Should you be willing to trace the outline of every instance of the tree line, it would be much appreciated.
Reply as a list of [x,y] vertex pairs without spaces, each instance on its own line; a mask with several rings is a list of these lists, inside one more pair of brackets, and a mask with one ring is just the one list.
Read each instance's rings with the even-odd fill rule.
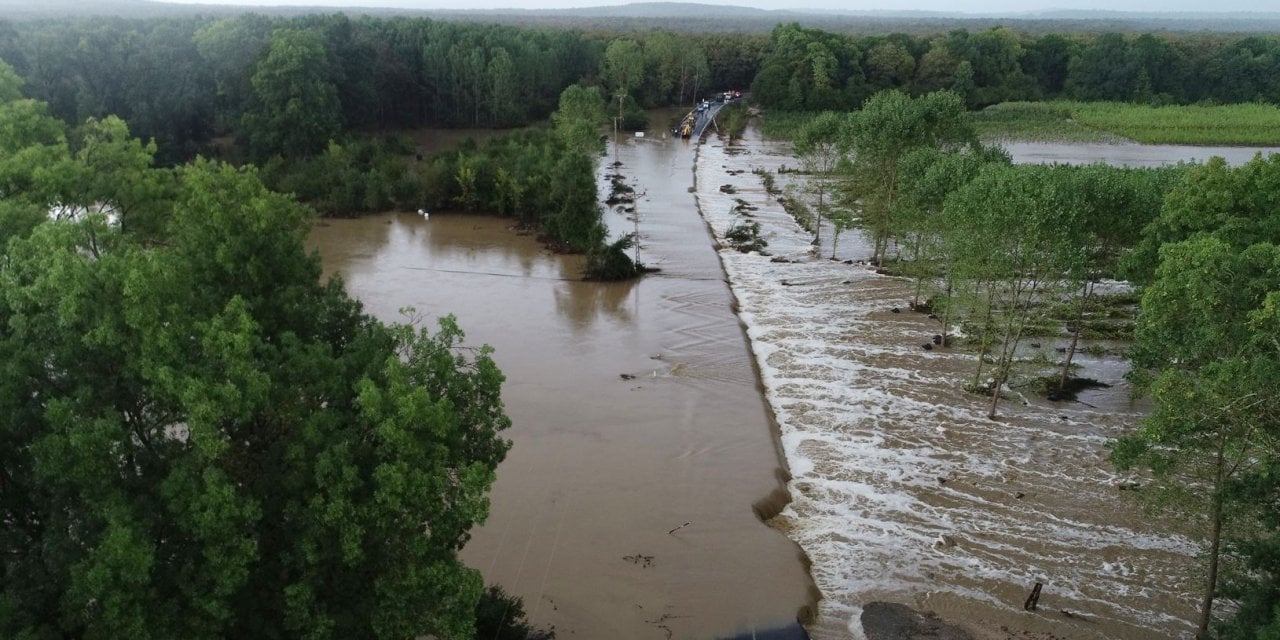
[[1027,36],[1004,26],[976,32],[956,30],[943,34],[916,36],[903,34],[848,36],[790,24],[775,26],[752,87],[753,99],[763,106],[786,110],[854,110],[878,90],[897,89],[916,95],[948,88],[959,94],[971,109],[1009,101],[1031,101],[1060,98],[1165,104],[1267,102],[1280,104],[1280,38],[1272,36],[1133,34],[1113,33]]
[[[575,83],[601,86],[610,101],[623,92],[639,107],[688,104],[701,95],[725,88],[752,88],[757,104],[785,110],[853,110],[878,90],[897,88],[915,95],[948,88],[962,95],[970,109],[1004,101],[1061,98],[1167,103],[1280,101],[1280,39],[1273,36],[1021,34],[1005,27],[924,35],[845,35],[787,24],[776,26],[769,37],[747,33],[676,34],[662,30],[631,33],[523,27],[402,17],[307,15],[291,17],[244,14],[237,17],[106,18],[0,22],[0,55],[27,81],[26,93],[49,104],[54,115],[70,123],[117,114],[144,140],[155,138],[161,163],[178,162],[210,150],[211,142],[232,135],[255,161],[277,154],[317,154],[344,132],[401,130],[422,127],[514,127],[545,119],[555,109],[562,90]],[[306,103],[287,113],[280,101],[305,89]]]
[[[572,84],[606,79],[609,92],[621,85],[642,107],[690,103],[696,93],[724,83],[745,87],[752,79],[765,40],[758,36],[677,37],[664,31],[622,37],[598,33],[439,21],[422,18],[353,18],[340,14],[286,18],[246,14],[232,18],[103,19],[0,22],[0,54],[26,81],[26,94],[47,103],[54,115],[71,123],[115,114],[129,122],[139,137],[157,140],[161,161],[178,162],[206,150],[216,137],[232,135],[244,146],[249,159],[317,154],[342,132],[399,130],[423,127],[515,128],[549,117],[563,90]],[[284,108],[292,96],[305,102]]]
[[[858,112],[821,114],[795,131],[795,151],[809,177],[807,195],[818,221],[860,225],[872,239],[874,264],[916,282],[911,307],[939,318],[943,330],[933,343],[947,347],[957,325],[976,357],[968,389],[988,398],[987,416],[993,419],[1020,366],[1037,375],[1056,366],[1040,383],[1051,399],[1059,396],[1073,376],[1072,360],[1082,340],[1089,340],[1101,281],[1124,279],[1137,288],[1137,315],[1131,335],[1132,384],[1155,405],[1136,430],[1112,444],[1112,460],[1119,468],[1144,470],[1151,484],[1138,492],[1178,512],[1203,535],[1204,563],[1197,637],[1258,638],[1280,631],[1280,480],[1280,209],[1280,154],[1231,167],[1218,157],[1204,164],[1137,169],[1106,166],[1014,165],[1002,150],[981,146],[967,125],[963,97],[949,90],[913,97],[898,90],[874,94]],[[1071,337],[1059,361],[1027,362],[1027,342],[1040,335]]]

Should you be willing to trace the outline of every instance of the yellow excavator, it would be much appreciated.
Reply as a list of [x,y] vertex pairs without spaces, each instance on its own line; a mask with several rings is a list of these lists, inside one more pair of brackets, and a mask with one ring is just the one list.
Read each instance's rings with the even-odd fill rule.
[[695,126],[697,119],[695,113],[691,110],[683,119],[677,129],[678,134],[683,138],[687,138],[690,137]]

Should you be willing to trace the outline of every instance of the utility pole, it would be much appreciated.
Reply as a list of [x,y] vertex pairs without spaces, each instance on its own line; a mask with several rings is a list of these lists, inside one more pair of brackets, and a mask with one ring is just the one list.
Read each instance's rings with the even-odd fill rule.
[[634,246],[634,253],[633,262],[638,267],[640,263],[639,261],[640,241],[638,218],[639,218],[638,208],[633,202],[632,209],[633,209],[632,214],[634,226],[633,238]]
[[618,147],[620,143],[620,135],[621,124],[623,117],[623,104],[626,94],[620,89],[616,95],[618,99],[618,114],[614,119],[614,131],[615,135],[614,146],[614,156],[615,164],[618,160]]
[[[626,96],[625,92],[620,89],[616,94],[618,101],[618,113],[614,120],[614,131],[615,135],[614,146],[614,150],[615,172],[618,165],[618,149],[620,145],[620,140],[619,136],[624,110],[624,101]],[[631,214],[633,218],[634,228],[634,256],[633,260],[637,266],[639,263],[639,238],[638,211],[633,201]]]

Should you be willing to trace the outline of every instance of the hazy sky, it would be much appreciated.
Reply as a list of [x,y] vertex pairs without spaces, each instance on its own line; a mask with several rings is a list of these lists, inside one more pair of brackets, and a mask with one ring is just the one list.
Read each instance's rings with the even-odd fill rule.
[[[706,4],[725,4],[771,9],[792,9],[809,8],[863,10],[916,10],[973,13],[1011,13],[1055,9],[1096,9],[1118,11],[1203,12],[1276,11],[1270,0],[1076,0],[968,0],[961,2],[949,0],[692,0]],[[218,4],[272,6],[323,6],[411,8],[424,9],[561,8],[626,4],[635,0],[164,0],[192,4]]]

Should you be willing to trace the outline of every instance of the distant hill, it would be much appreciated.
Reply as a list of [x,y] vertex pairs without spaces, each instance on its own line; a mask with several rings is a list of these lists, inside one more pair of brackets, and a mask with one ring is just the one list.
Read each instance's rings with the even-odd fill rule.
[[759,17],[771,17],[788,12],[768,10],[742,6],[717,5],[683,2],[641,2],[621,5],[614,5],[565,9],[514,10],[508,9],[486,10],[476,10],[477,13],[526,13],[556,15],[573,15],[587,17],[669,18],[676,18],[706,16],[710,14]]
[[232,15],[248,12],[281,15],[345,12],[354,14],[426,16],[445,20],[575,28],[606,31],[665,29],[682,32],[724,32],[767,33],[778,23],[797,22],[805,26],[849,34],[908,33],[917,35],[944,32],[959,28],[975,31],[1002,25],[1027,33],[1169,32],[1280,33],[1280,12],[1202,13],[1091,11],[1067,9],[1001,14],[974,14],[916,11],[819,10],[815,9],[770,10],[741,6],[712,5],[688,2],[648,2],[569,9],[506,9],[486,10],[396,9],[317,7],[268,7],[179,4],[157,0],[0,0],[0,19],[26,19],[71,16],[118,16],[134,18],[167,16]]
[[1237,21],[1260,20],[1280,20],[1280,11],[1214,12],[1143,12],[1095,10],[1091,11],[1075,9],[1052,9],[1043,11],[1009,14],[1013,16],[1033,17],[1043,19],[1102,20],[1108,19],[1119,20],[1201,21]]
[[1166,13],[1094,12],[1071,10],[994,14],[949,13],[932,11],[871,10],[830,10],[812,9],[768,10],[746,7],[674,2],[646,2],[622,5],[567,9],[529,10],[431,10],[426,14],[461,21],[493,21],[506,23],[589,28],[617,31],[661,28],[686,32],[769,32],[777,23],[790,22],[843,33],[860,34],[901,32],[915,34],[942,33],[959,28],[975,31],[1002,25],[1033,34],[1052,32],[1074,33],[1167,31],[1171,32],[1280,33],[1280,12],[1234,13]]
[[183,5],[145,0],[0,0],[0,19],[18,20],[46,18],[69,17],[116,16],[130,18],[138,18],[223,13],[242,13],[245,8]]

